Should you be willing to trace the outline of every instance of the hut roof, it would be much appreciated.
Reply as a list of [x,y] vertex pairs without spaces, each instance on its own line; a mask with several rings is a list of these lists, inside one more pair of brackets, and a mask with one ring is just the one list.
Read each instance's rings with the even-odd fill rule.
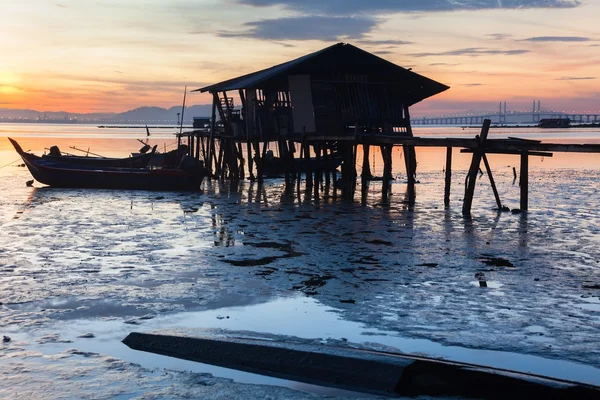
[[450,87],[406,69],[356,47],[350,44],[339,43],[285,63],[195,90],[193,91],[210,92],[227,91],[241,89],[252,89],[259,88],[270,81],[274,81],[289,75],[300,74],[309,74],[314,75],[331,72],[354,74],[364,74],[377,76],[379,83],[398,84],[405,88],[405,95],[404,104],[409,106],[448,89]]

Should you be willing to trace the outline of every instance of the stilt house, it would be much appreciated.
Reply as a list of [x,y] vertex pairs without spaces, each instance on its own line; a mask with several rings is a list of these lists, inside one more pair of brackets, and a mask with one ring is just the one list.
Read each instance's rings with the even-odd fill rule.
[[[448,89],[446,86],[346,43],[340,43],[285,63],[196,90],[213,94],[212,126],[210,135],[211,143],[218,138],[221,145],[235,153],[242,146],[236,147],[234,143],[245,142],[259,154],[259,143],[278,142],[282,154],[294,142],[300,142],[310,137],[324,141],[353,137],[360,143],[361,136],[398,135],[412,136],[409,112],[409,107],[422,100]],[[217,159],[209,146],[207,164],[212,167],[212,158]],[[231,94],[237,92],[241,102],[240,107],[234,104]],[[240,155],[232,154],[233,159],[239,159]],[[229,170],[239,168],[229,164]],[[231,147],[223,141],[232,141]],[[221,124],[216,124],[218,114]]]

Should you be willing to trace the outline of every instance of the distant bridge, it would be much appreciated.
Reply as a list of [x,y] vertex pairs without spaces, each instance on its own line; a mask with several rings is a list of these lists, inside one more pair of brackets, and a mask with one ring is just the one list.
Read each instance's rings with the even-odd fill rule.
[[414,125],[481,125],[484,119],[490,119],[495,125],[516,124],[537,125],[541,119],[554,118],[568,118],[574,123],[596,123],[600,122],[600,114],[588,113],[576,113],[570,114],[562,112],[541,110],[541,101],[534,100],[532,110],[525,112],[507,112],[507,102],[499,102],[499,111],[496,113],[489,113],[478,115],[469,114],[431,117],[413,118],[411,122]]
[[456,116],[446,116],[414,118],[410,121],[414,125],[481,125],[484,119],[490,119],[493,124],[501,125],[508,124],[528,124],[537,125],[541,119],[552,118],[569,118],[572,123],[600,123],[600,114],[570,114],[548,111],[544,111],[533,114],[530,112],[514,112],[503,114],[470,115]]

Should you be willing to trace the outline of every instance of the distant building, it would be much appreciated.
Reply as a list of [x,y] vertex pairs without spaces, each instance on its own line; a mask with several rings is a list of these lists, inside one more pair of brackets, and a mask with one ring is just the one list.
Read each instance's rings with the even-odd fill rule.
[[195,129],[199,129],[206,128],[210,126],[210,118],[206,117],[193,117],[193,128]]
[[549,118],[545,119],[541,119],[538,124],[538,127],[543,128],[566,128],[570,127],[570,122],[571,122],[570,118]]

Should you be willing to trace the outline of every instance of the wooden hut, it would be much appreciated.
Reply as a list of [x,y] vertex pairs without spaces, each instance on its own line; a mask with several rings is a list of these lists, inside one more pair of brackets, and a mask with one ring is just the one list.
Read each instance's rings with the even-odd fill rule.
[[[292,169],[296,143],[302,143],[299,156],[307,157],[311,154],[327,157],[334,142],[342,146],[336,150],[346,157],[356,157],[356,145],[365,143],[366,136],[369,144],[377,144],[377,137],[395,135],[412,136],[409,107],[422,100],[448,89],[446,86],[346,43],[339,43],[288,62],[196,90],[213,94],[212,126],[206,147],[205,161],[211,170],[214,161],[217,173],[224,177],[239,178],[243,171],[242,143],[246,143],[250,173],[253,174],[252,162],[256,161],[257,177],[262,177],[262,162],[269,142],[275,142],[281,158],[288,160]],[[414,148],[405,148],[405,157],[409,182],[415,173]],[[383,154],[387,173],[391,174],[391,146],[382,145]],[[242,101],[239,108],[233,103],[232,93],[236,93]],[[219,155],[215,150],[215,140],[219,145]],[[221,123],[216,122],[217,112]],[[368,145],[365,149],[368,158]]]

